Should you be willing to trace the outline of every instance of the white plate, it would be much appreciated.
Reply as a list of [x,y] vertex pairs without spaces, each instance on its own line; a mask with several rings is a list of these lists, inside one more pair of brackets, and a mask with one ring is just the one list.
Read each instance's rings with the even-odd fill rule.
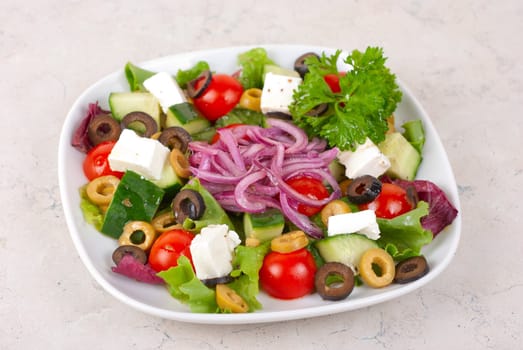
[[[61,197],[67,223],[74,244],[83,262],[96,281],[107,291],[121,301],[143,312],[164,318],[187,322],[211,324],[238,324],[282,321],[344,312],[376,304],[402,296],[426,284],[440,274],[450,262],[458,246],[461,228],[461,218],[459,214],[452,225],[439,234],[433,242],[423,250],[432,270],[424,277],[407,285],[393,285],[380,290],[358,286],[346,300],[337,302],[325,302],[316,294],[292,301],[274,300],[261,292],[259,299],[263,305],[263,310],[246,314],[201,314],[191,313],[188,308],[171,297],[165,287],[142,284],[126,278],[111,271],[112,262],[111,255],[116,246],[116,241],[98,232],[84,221],[79,205],[80,201],[78,189],[86,183],[81,166],[84,155],[70,146],[71,137],[91,102],[98,101],[102,108],[108,109],[107,99],[110,92],[130,90],[122,70],[107,76],[90,87],[77,99],[67,116],[62,129],[58,156]],[[424,150],[424,160],[419,170],[418,178],[432,180],[444,190],[455,207],[460,210],[457,188],[452,170],[441,142],[428,116],[408,89],[400,81],[400,87],[405,95],[395,114],[398,126],[402,121],[418,118],[423,121],[426,132],[426,144]],[[144,68],[156,71],[166,71],[174,74],[180,69],[187,69],[200,60],[207,60],[214,71],[232,74],[237,68],[237,55],[253,47],[233,47],[213,50],[186,53],[157,59],[138,65]],[[280,65],[291,68],[295,59],[303,53],[311,51],[333,53],[333,49],[318,47],[288,45],[266,45],[270,57]]]

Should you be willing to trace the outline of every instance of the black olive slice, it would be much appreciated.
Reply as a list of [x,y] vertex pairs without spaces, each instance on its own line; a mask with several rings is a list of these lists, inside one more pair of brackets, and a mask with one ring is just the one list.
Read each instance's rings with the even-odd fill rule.
[[269,112],[265,113],[266,117],[284,120],[291,120],[292,118],[292,116],[286,113],[282,112]]
[[394,280],[395,283],[402,284],[411,282],[420,278],[424,276],[428,273],[430,269],[425,257],[421,256],[415,256],[402,261],[396,265],[396,270]]
[[214,278],[200,280],[208,287],[211,288],[215,287],[218,284],[226,284],[232,282],[234,278],[232,276],[228,275],[226,275],[226,276]]
[[185,219],[189,218],[193,220],[199,219],[203,214],[206,208],[204,201],[201,195],[196,190],[186,189],[179,192],[174,198],[172,203],[173,213],[177,223],[182,224],[184,223]]
[[133,245],[121,245],[113,252],[112,257],[113,260],[116,265],[118,265],[122,258],[126,255],[131,255],[137,260],[143,264],[147,263],[147,256],[143,249]]
[[94,117],[90,122],[88,126],[88,137],[92,144],[95,146],[103,142],[110,141],[117,141],[121,132],[121,127],[118,121],[117,121],[109,114],[99,114]]
[[[190,98],[197,98],[201,96],[205,91],[210,84],[212,80],[212,74],[210,70],[205,70],[196,78],[187,83],[187,93]],[[198,83],[203,79],[203,83]],[[199,84],[200,88],[196,88]]]
[[327,103],[323,103],[319,105],[310,110],[306,113],[306,115],[311,116],[320,116],[325,113],[328,109],[328,105]]
[[148,114],[144,112],[139,111],[135,111],[129,113],[122,118],[121,125],[122,129],[127,128],[133,123],[138,123],[142,125],[145,130],[142,134],[143,137],[150,137],[158,131],[158,126],[155,120]]
[[382,184],[380,180],[370,175],[364,175],[353,180],[349,185],[347,189],[347,196],[350,201],[355,204],[363,204],[368,203],[374,200],[379,194],[381,192]]
[[186,152],[189,144],[192,140],[191,135],[182,127],[169,127],[162,131],[158,139],[159,143],[160,142],[171,150],[175,148],[179,149],[182,153]]
[[315,57],[320,58],[319,55],[313,52],[309,52],[304,54],[297,58],[294,64],[294,70],[298,72],[303,79],[305,75],[309,71],[305,61],[308,57]]
[[354,272],[350,267],[342,263],[336,262],[328,262],[318,269],[315,275],[315,287],[318,294],[325,300],[335,301],[345,299],[353,290],[355,283]]

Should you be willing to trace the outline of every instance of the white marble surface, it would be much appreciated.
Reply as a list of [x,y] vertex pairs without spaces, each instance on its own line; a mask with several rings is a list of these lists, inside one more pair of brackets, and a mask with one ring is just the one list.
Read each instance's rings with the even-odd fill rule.
[[[289,348],[299,345],[301,349],[518,349],[522,347],[523,313],[523,246],[521,197],[523,181],[523,78],[523,3],[519,0],[491,1],[478,0],[328,1],[195,1],[68,1],[2,0],[0,9],[0,99],[2,107],[1,169],[0,194],[3,204],[0,235],[0,349],[234,349]],[[66,229],[57,182],[57,144],[61,125],[73,101],[88,85],[109,73],[121,69],[128,60],[136,62],[189,50],[257,43],[300,43],[352,49],[380,44],[389,57],[389,66],[412,90],[432,117],[454,168],[461,195],[463,222],[462,240],[456,256],[447,270],[424,288],[397,300],[356,311],[325,317],[272,324],[229,326],[204,326],[169,321],[145,315],[122,304],[99,287],[81,263]]]

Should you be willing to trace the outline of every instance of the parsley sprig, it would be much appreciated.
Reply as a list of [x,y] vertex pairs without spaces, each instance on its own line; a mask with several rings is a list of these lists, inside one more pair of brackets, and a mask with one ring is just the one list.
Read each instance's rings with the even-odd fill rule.
[[[341,92],[333,93],[324,79],[325,74],[338,74],[337,64],[341,51],[337,51],[333,55],[327,56],[324,52],[320,58],[310,56],[306,61],[309,71],[305,76],[303,82],[294,93],[294,100],[289,108],[295,123],[307,132],[308,136],[318,136],[327,140],[330,147],[337,147],[341,150],[354,150],[359,144],[363,144],[368,136],[376,144],[384,140],[386,131],[388,130],[387,119],[394,111],[401,100],[402,94],[396,82],[395,76],[385,65],[386,59],[383,55],[383,48],[369,47],[363,52],[355,50],[343,60],[352,68],[345,75],[341,75],[339,81]],[[312,116],[307,113],[321,104],[328,104],[328,111],[320,116]]]

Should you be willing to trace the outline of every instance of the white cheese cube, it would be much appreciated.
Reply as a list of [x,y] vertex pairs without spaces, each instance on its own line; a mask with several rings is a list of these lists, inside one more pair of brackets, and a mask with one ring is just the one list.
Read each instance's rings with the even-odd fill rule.
[[187,102],[187,100],[184,93],[172,76],[168,73],[164,72],[160,72],[147,79],[143,83],[144,87],[153,95],[157,98],[161,106],[164,113],[167,113],[168,108],[173,105],[185,102]]
[[380,232],[375,213],[373,210],[364,210],[362,211],[330,216],[328,220],[328,236],[331,236],[339,234],[358,233],[365,235],[370,239],[377,240],[380,236]]
[[133,131],[129,129],[124,129],[108,157],[109,164],[112,170],[124,172],[127,170],[131,170],[151,180],[159,180],[161,176],[164,165],[168,157],[170,150],[158,141],[153,139],[141,137]]
[[202,279],[207,279],[223,277],[229,274],[233,268],[232,263],[234,248],[239,245],[241,241],[237,233],[229,230],[227,225],[209,225],[201,230],[192,241],[190,246],[190,250],[197,278]]
[[278,112],[290,114],[288,106],[293,102],[293,91],[301,84],[302,79],[298,77],[293,77],[275,74],[270,72],[265,75],[264,84],[261,97],[260,106],[262,113]]
[[385,173],[390,168],[391,164],[389,160],[370,139],[367,138],[365,143],[357,147],[355,151],[342,151],[337,155],[339,162],[345,166],[345,174],[348,178],[353,179],[365,175],[370,175],[377,177]]

